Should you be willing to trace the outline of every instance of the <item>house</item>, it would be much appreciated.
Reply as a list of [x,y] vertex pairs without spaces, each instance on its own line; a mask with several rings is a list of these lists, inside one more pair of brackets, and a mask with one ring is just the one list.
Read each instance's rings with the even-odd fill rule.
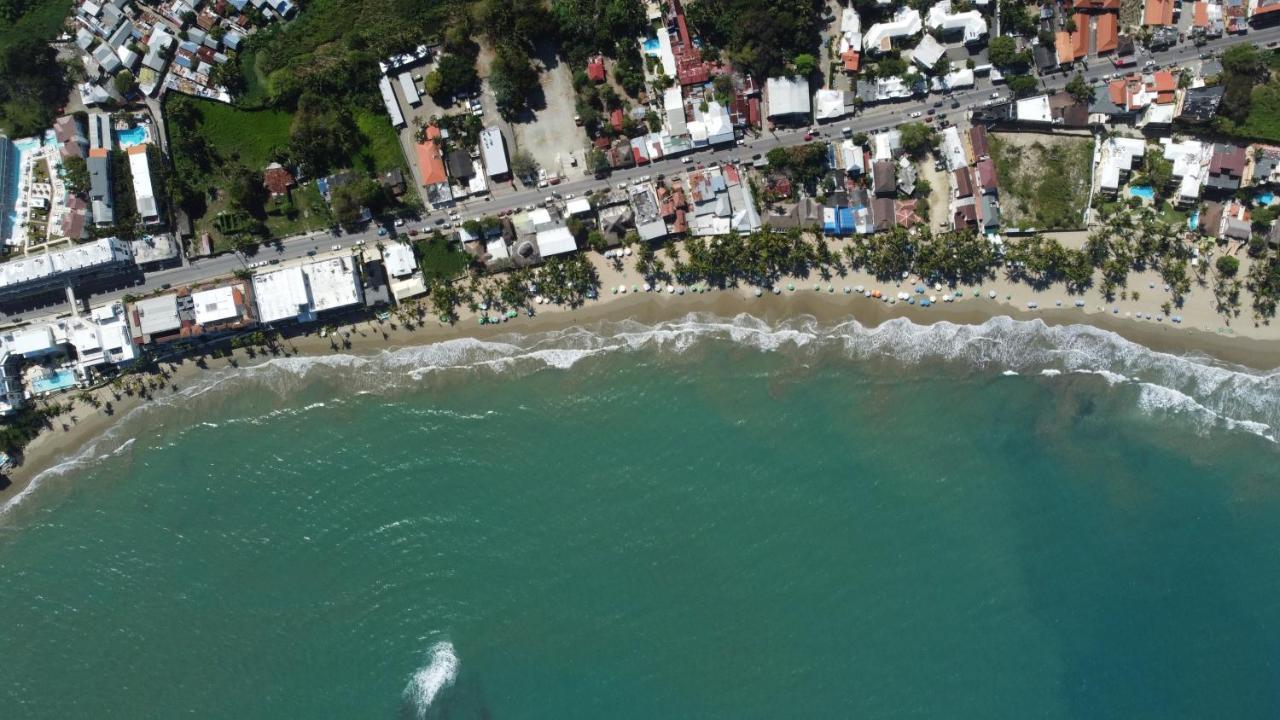
[[1255,0],[1251,5],[1251,9],[1249,17],[1249,23],[1256,27],[1261,27],[1275,24],[1280,21],[1280,0]]
[[896,193],[897,189],[895,169],[895,163],[891,160],[877,160],[872,166],[872,188],[876,197],[893,197]]
[[1215,117],[1218,108],[1225,93],[1225,86],[1220,85],[1186,89],[1183,93],[1181,103],[1177,113],[1177,118],[1186,122],[1201,124],[1209,122]]
[[348,307],[362,303],[364,296],[357,260],[352,254],[322,259],[318,259],[253,274],[252,291],[257,304],[259,321],[265,324],[287,321],[310,322],[316,320],[319,313]]
[[973,161],[979,161],[990,157],[990,152],[987,132],[985,127],[981,125],[974,125],[969,132],[970,145]]
[[426,129],[425,140],[415,145],[415,154],[422,185],[426,189],[429,202],[437,207],[451,203],[453,199],[449,188],[448,175],[441,147],[442,137],[439,128],[435,125],[429,125]]
[[263,183],[271,198],[287,196],[290,190],[295,184],[295,179],[289,171],[278,163],[273,162],[267,166],[263,173]]
[[999,228],[1000,222],[1000,212],[998,200],[994,194],[984,194],[974,200],[978,211],[980,224],[985,232],[993,232]]
[[401,109],[395,96],[390,77],[384,76],[379,79],[379,90],[384,106],[388,113],[392,126],[396,128],[400,128],[405,127],[406,123]]
[[975,167],[978,184],[982,194],[995,194],[998,189],[998,179],[994,161],[989,158],[977,163]]
[[60,157],[64,160],[70,157],[77,157],[84,158],[89,146],[88,140],[78,120],[73,115],[65,115],[60,117],[54,122],[53,127],[55,138],[59,145]]
[[597,55],[588,60],[586,71],[588,79],[592,82],[597,83],[602,83],[606,81],[606,69],[604,59],[602,55]]
[[1159,140],[1163,146],[1163,157],[1173,163],[1172,174],[1178,184],[1176,203],[1183,207],[1193,205],[1199,202],[1202,190],[1208,179],[1210,162],[1214,149],[1212,144],[1194,140],[1175,141],[1169,138]]
[[942,130],[940,144],[941,158],[944,162],[948,171],[953,171],[968,166],[968,159],[963,146],[958,128],[953,125]]
[[114,224],[114,207],[111,172],[110,154],[113,144],[110,117],[105,113],[95,112],[89,114],[89,156],[86,162],[90,180],[89,200],[95,225],[102,227]]
[[394,241],[381,244],[382,262],[387,274],[389,288],[394,299],[398,302],[411,297],[427,293],[424,277],[416,261],[412,247],[406,243]]
[[828,122],[842,118],[848,114],[851,109],[846,101],[845,93],[839,90],[822,88],[818,90],[814,97],[815,119],[819,122]]
[[969,198],[973,196],[972,172],[966,167],[962,167],[955,170],[952,174],[954,190],[954,196],[958,199]]
[[766,98],[768,102],[768,118],[776,124],[789,123],[808,124],[811,114],[809,84],[805,78],[799,76],[770,78],[766,82]]
[[1087,22],[1081,22],[1073,32],[1059,31],[1055,34],[1055,46],[1058,61],[1060,65],[1068,65],[1085,57],[1088,53],[1089,39]]
[[1211,188],[1221,193],[1234,193],[1240,186],[1246,159],[1245,149],[1242,147],[1223,144],[1215,144],[1213,148],[1206,185]]

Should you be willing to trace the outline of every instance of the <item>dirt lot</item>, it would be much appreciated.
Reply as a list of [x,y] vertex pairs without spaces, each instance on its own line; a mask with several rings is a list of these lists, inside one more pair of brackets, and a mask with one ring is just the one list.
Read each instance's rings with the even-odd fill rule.
[[918,178],[926,181],[930,184],[931,190],[929,197],[929,214],[928,221],[930,230],[935,233],[943,230],[950,229],[949,214],[948,210],[951,186],[948,174],[945,170],[941,171],[935,170],[934,162],[930,161],[917,162]]
[[[583,149],[586,143],[584,131],[574,123],[575,94],[572,82],[572,73],[568,65],[554,60],[554,64],[542,73],[542,86],[545,97],[545,107],[538,110],[531,121],[511,123],[515,148],[525,150],[530,153],[538,164],[550,174],[563,174],[573,177],[581,174]],[[579,166],[575,168],[570,166],[569,153],[578,158]]]
[[1083,213],[1087,204],[1091,185],[1093,140],[1090,136],[1028,133],[991,133],[990,138],[991,155],[997,167],[1002,224],[1008,227],[1051,229],[1079,229],[1084,225]]

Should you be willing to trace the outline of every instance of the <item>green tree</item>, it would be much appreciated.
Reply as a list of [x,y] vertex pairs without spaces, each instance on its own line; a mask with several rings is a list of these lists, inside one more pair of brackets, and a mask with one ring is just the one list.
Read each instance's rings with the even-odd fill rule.
[[82,196],[89,192],[90,186],[90,178],[86,161],[83,157],[75,156],[69,156],[62,162],[63,179],[69,192]]
[[478,82],[474,61],[470,57],[454,54],[449,54],[440,59],[435,68],[424,80],[424,87],[433,100],[443,105],[452,98],[476,86]]
[[1025,97],[1034,94],[1038,89],[1038,82],[1034,76],[1030,75],[1011,75],[1006,77],[1006,83],[1016,97]]
[[538,166],[532,155],[528,152],[524,150],[517,150],[510,157],[512,173],[517,177],[524,178],[534,177],[538,171]]
[[0,125],[16,136],[32,135],[42,132],[52,124],[57,110],[65,102],[67,95],[67,84],[63,68],[58,64],[56,51],[42,39],[34,35],[23,33],[5,39],[3,48],[0,52]]
[[1016,42],[1013,37],[1002,35],[991,39],[988,44],[988,59],[994,65],[1001,68],[1008,67],[1014,64],[1018,56]]
[[120,71],[113,79],[113,85],[117,93],[123,97],[127,97],[136,82],[133,73],[126,68]]
[[1088,103],[1092,101],[1094,97],[1094,89],[1092,85],[1086,81],[1082,74],[1078,73],[1068,82],[1065,88],[1068,93],[1079,102]]
[[913,158],[921,158],[937,143],[937,133],[929,126],[922,123],[906,123],[898,127],[901,137],[902,149]]
[[492,64],[489,84],[500,112],[504,118],[510,119],[530,109],[533,98],[540,90],[538,71],[523,52],[510,44],[504,44],[498,48],[497,56]]
[[360,147],[362,140],[353,118],[348,110],[329,99],[308,93],[301,98],[293,122],[290,134],[290,153],[311,176],[321,176],[332,168],[345,166],[352,154]]
[[817,61],[813,55],[809,53],[802,53],[795,56],[793,63],[796,73],[807,78],[813,74],[817,67]]
[[1227,255],[1223,255],[1218,258],[1215,263],[1215,267],[1220,274],[1225,277],[1233,277],[1237,275],[1239,268],[1239,260],[1233,256]]

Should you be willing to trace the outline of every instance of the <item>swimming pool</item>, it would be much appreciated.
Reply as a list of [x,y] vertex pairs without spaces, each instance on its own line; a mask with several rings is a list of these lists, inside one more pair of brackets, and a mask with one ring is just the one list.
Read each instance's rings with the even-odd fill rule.
[[1129,189],[1130,196],[1143,198],[1150,200],[1154,198],[1154,191],[1152,187],[1148,186],[1131,186]]
[[1269,191],[1264,191],[1257,194],[1255,198],[1257,202],[1263,205],[1270,205],[1273,201],[1275,197],[1273,192]]
[[139,125],[125,130],[116,130],[116,136],[118,145],[122,149],[148,142],[150,138],[149,129],[143,125]]
[[0,216],[0,240],[6,241],[11,238],[17,221],[17,213],[14,205],[20,193],[21,170],[27,157],[41,147],[41,141],[39,137],[30,137],[12,140],[13,154],[10,158],[12,165],[6,168],[7,177],[4,182],[0,182],[0,187],[8,190],[7,197],[0,197],[0,209],[4,211]]
[[74,386],[76,383],[76,377],[74,373],[68,370],[60,369],[47,376],[36,380],[32,381],[32,390],[36,393],[41,393],[59,390]]
[[1188,219],[1188,229],[1194,230],[1198,227],[1199,215],[1200,212],[1198,208],[1193,210],[1191,214]]
[[647,54],[655,55],[659,52],[661,44],[658,38],[655,37],[646,39],[642,45],[643,51]]

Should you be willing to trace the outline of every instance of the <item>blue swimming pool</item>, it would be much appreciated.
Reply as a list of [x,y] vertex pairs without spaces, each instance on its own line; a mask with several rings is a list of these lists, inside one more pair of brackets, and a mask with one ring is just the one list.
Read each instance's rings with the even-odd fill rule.
[[125,130],[116,130],[116,136],[118,145],[122,149],[148,142],[150,138],[148,127],[139,125]]
[[5,170],[8,176],[4,182],[0,182],[0,188],[7,189],[7,197],[0,197],[0,239],[8,239],[11,235],[16,224],[17,216],[14,205],[19,194],[19,186],[21,175],[21,169],[26,158],[42,144],[39,137],[30,137],[12,140],[13,151]]
[[642,46],[645,53],[650,54],[658,54],[660,47],[660,42],[658,38],[654,37],[645,40]]
[[41,393],[59,390],[74,386],[76,383],[76,377],[74,373],[68,370],[60,369],[51,374],[32,382],[32,390],[36,393]]
[[1133,186],[1129,188],[1129,196],[1138,197],[1150,200],[1154,198],[1154,191],[1152,187],[1148,186]]
[[1273,192],[1268,190],[1269,191],[1263,191],[1254,196],[1257,202],[1263,205],[1270,205],[1274,200],[1275,196]]
[[1198,208],[1193,210],[1191,214],[1188,219],[1188,227],[1190,230],[1194,230],[1198,227],[1199,215],[1200,212]]

